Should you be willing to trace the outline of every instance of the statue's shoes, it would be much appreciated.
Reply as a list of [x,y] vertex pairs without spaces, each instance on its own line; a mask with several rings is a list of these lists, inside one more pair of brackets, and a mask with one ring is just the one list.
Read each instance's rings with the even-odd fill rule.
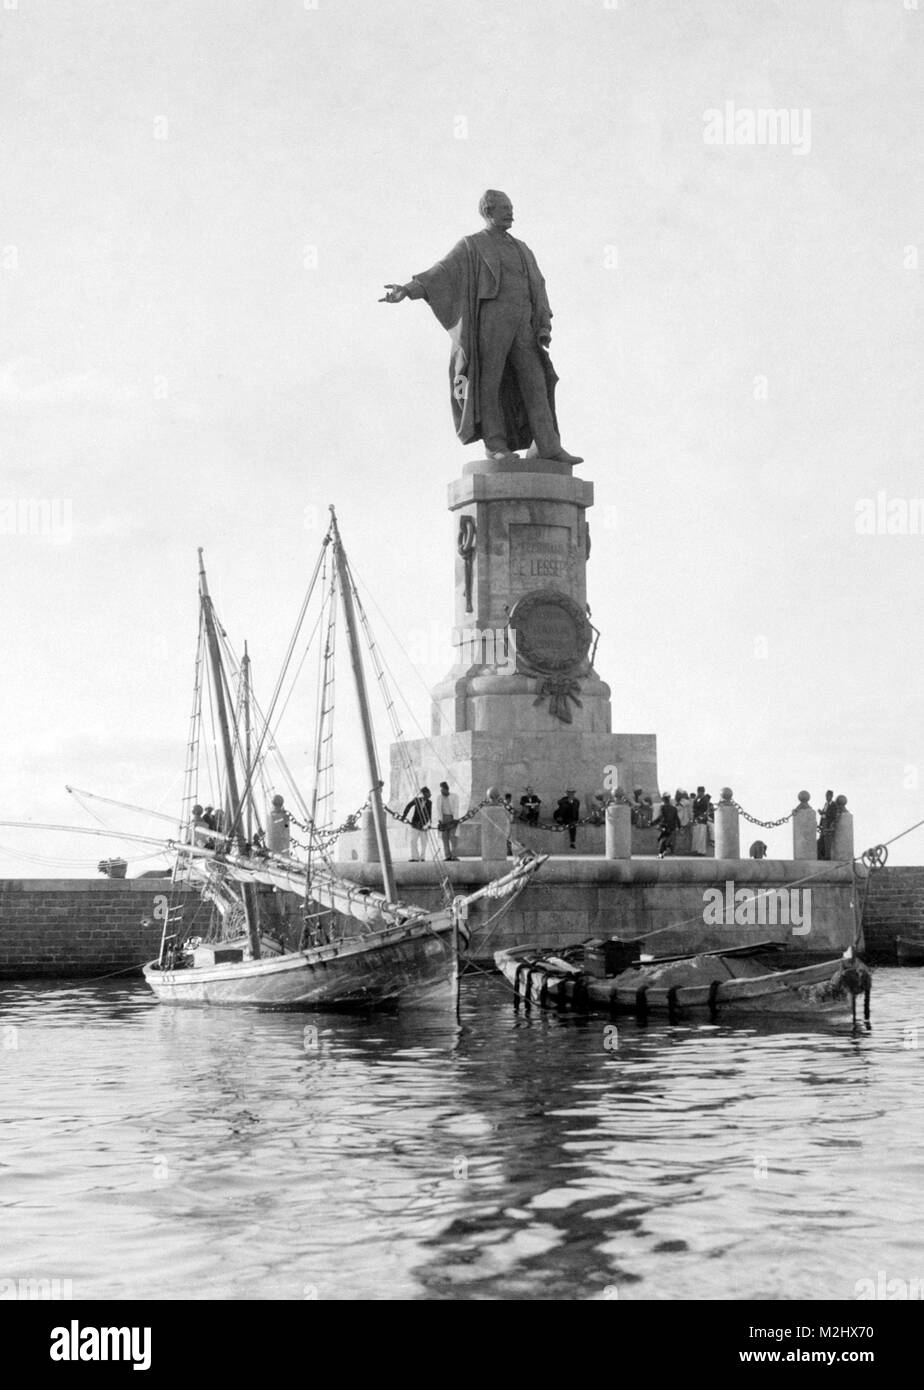
[[487,453],[488,459],[494,461],[506,461],[518,458],[518,455],[508,449],[489,451]]
[[534,441],[527,451],[525,457],[529,459],[538,458],[545,458],[551,461],[557,461],[573,465],[584,462],[582,457],[572,455],[560,447],[557,451],[542,454]]

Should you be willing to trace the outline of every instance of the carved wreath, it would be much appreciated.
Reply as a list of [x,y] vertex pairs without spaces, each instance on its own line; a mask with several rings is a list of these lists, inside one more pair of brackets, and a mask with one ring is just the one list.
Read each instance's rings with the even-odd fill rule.
[[[544,675],[577,675],[583,672],[592,638],[592,629],[585,612],[575,600],[557,590],[545,589],[530,592],[517,601],[510,614],[509,622],[516,635],[518,669]],[[537,629],[542,609],[558,608],[569,623],[570,630],[564,645],[544,639]]]

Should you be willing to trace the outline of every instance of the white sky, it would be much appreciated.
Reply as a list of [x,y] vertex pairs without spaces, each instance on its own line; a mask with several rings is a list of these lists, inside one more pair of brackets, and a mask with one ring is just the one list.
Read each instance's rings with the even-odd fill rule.
[[[550,292],[563,440],[596,486],[588,596],[602,636],[596,667],[612,685],[615,730],[657,733],[662,787],[730,784],[745,806],[768,819],[790,811],[799,788],[848,794],[861,848],[924,817],[924,699],[919,647],[924,514],[913,534],[857,534],[857,502],[924,499],[921,320],[924,243],[924,7],[907,0],[662,0],[516,0],[390,0],[194,0],[3,0],[0,9],[0,501],[56,501],[64,535],[0,534],[3,609],[0,818],[90,822],[64,793],[66,783],[173,811],[180,802],[196,623],[196,546],[204,545],[215,599],[237,646],[247,636],[264,696],[275,675],[332,501],[355,563],[424,678],[405,678],[419,717],[445,664],[431,635],[450,625],[454,526],[445,508],[446,486],[469,456],[453,435],[446,387],[447,339],[424,304],[378,305],[383,282],[409,278],[478,226],[477,199],[487,185],[512,195],[517,233],[535,250]],[[703,112],[726,106],[809,110],[811,147],[707,145]],[[22,854],[60,858],[85,873],[119,844],[2,831],[0,877],[68,873]],[[924,829],[895,845],[893,862],[923,862]],[[766,836],[772,852],[788,853],[789,829]]]

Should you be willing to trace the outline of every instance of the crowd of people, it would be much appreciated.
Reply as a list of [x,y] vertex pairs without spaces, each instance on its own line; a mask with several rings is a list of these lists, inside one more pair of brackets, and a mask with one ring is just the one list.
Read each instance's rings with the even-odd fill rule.
[[714,842],[714,809],[711,796],[701,784],[693,797],[686,789],[678,788],[673,796],[666,791],[658,803],[637,787],[633,793],[632,814],[633,825],[643,828],[654,826],[658,829],[658,854],[662,858],[680,851],[695,856],[703,857],[707,855],[709,845]]
[[[285,807],[284,798],[278,794],[273,796],[267,815],[266,830],[256,829],[250,848],[255,853],[275,853],[285,855],[290,853],[291,845],[290,830],[291,814]],[[190,830],[188,834],[189,843],[204,848],[217,849],[232,827],[226,824],[226,816],[223,809],[197,804],[192,807]]]
[[[689,828],[690,846],[682,852],[705,856],[714,837],[712,799],[703,786],[697,786],[695,797],[679,788],[673,797],[665,792],[659,801],[636,787],[630,801],[632,825],[641,828],[657,827],[659,834],[660,857],[677,852],[679,838]],[[457,859],[458,797],[450,792],[447,784],[442,782],[436,806],[428,787],[422,787],[403,809],[400,819],[410,826],[410,862],[422,862],[426,857],[427,832],[432,828],[438,829],[442,839],[444,859]],[[583,823],[602,824],[608,804],[615,799],[615,793],[600,791],[589,796],[585,811],[576,789],[570,785],[556,802],[551,815],[551,826],[568,835],[569,850],[576,851],[578,827]],[[542,800],[531,785],[526,785],[517,805],[511,792],[503,794],[503,802],[511,819],[533,827],[541,827]]]
[[[658,830],[658,857],[679,854],[705,857],[715,839],[715,813],[711,796],[701,784],[694,795],[679,787],[673,795],[665,791],[658,799],[636,787],[629,802],[633,827]],[[410,862],[425,861],[428,836],[432,829],[440,834],[444,859],[451,862],[458,860],[459,799],[444,780],[435,799],[426,785],[406,804],[400,818],[410,829]],[[601,791],[588,795],[585,815],[575,787],[568,787],[555,804],[549,827],[568,834],[569,850],[576,850],[578,827],[583,823],[602,824],[608,804],[617,799],[616,793]],[[265,834],[259,831],[253,848],[279,853],[290,852],[290,814],[285,808],[282,796],[273,796]],[[836,825],[847,805],[847,797],[828,790],[819,814],[818,859],[832,859]],[[193,807],[190,843],[216,848],[225,830],[223,810],[197,804]],[[502,800],[512,823],[518,820],[528,826],[541,827],[542,800],[531,786],[526,784],[517,809],[512,792],[505,793]],[[759,860],[767,855],[767,845],[760,839],[750,844],[749,857]],[[509,839],[506,852],[513,853]]]
[[[632,825],[641,829],[655,827],[658,831],[658,850],[660,857],[679,852],[705,857],[714,838],[714,812],[711,795],[700,784],[694,795],[679,787],[673,796],[666,792],[657,800],[639,788],[634,789],[630,803]],[[422,862],[426,857],[427,832],[435,827],[442,836],[444,859],[457,859],[458,798],[442,783],[436,808],[428,787],[422,787],[401,812],[401,819],[410,826],[410,862]],[[603,824],[608,804],[617,798],[614,792],[599,791],[590,795],[584,812],[575,787],[569,786],[555,804],[550,825],[568,835],[569,850],[576,851],[578,827],[583,823]],[[527,826],[540,827],[543,802],[531,785],[525,785],[517,809],[512,792],[503,794],[503,802],[512,821],[518,820]]]
[[213,848],[217,846],[223,829],[224,815],[223,810],[214,808],[210,805],[204,807],[197,803],[192,810],[192,820],[191,843],[206,848]]
[[[410,829],[410,862],[423,862],[426,858],[428,832],[433,828],[440,833],[444,859],[451,862],[457,859],[458,828],[460,823],[457,794],[451,793],[447,783],[443,782],[435,801],[428,787],[422,786],[401,812],[400,818]],[[569,849],[576,850],[577,826],[582,819],[580,802],[574,787],[568,787],[557,803],[552,815],[553,823],[569,836]],[[527,785],[516,809],[512,792],[503,794],[503,803],[512,822],[518,820],[527,825],[539,827],[542,801],[531,786]],[[507,852],[512,854],[512,846],[508,839]]]

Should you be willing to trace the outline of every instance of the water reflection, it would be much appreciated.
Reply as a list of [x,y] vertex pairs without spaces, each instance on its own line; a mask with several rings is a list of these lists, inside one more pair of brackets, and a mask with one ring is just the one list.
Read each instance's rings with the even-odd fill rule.
[[618,1023],[546,1013],[517,1014],[499,978],[467,979],[461,1028],[416,1017],[272,1014],[158,1006],[139,982],[0,988],[0,1086],[3,1091],[0,1234],[7,1274],[70,1278],[76,1297],[329,1298],[850,1298],[860,1277],[920,1275],[906,1237],[923,1215],[916,1157],[924,1129],[919,1098],[924,1027],[914,972],[877,971],[872,1033],[851,1036],[848,1022],[806,1027]]

